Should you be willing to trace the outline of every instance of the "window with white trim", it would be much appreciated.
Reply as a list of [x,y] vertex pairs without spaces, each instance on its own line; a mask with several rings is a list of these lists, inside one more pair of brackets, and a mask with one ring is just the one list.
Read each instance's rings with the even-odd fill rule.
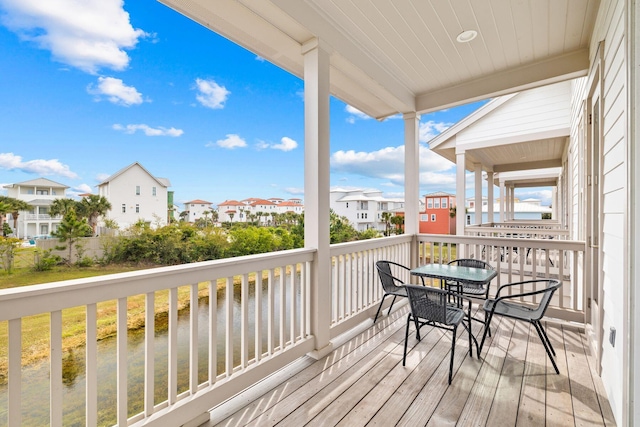
[[431,214],[431,222],[435,222],[436,220],[436,214]]

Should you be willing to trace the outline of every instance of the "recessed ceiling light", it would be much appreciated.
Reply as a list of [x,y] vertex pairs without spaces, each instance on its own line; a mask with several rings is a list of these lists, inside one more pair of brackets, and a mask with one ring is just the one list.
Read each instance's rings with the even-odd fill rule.
[[477,31],[473,30],[467,30],[462,32],[457,36],[456,40],[460,43],[466,43],[471,41],[476,38],[477,34],[478,34]]

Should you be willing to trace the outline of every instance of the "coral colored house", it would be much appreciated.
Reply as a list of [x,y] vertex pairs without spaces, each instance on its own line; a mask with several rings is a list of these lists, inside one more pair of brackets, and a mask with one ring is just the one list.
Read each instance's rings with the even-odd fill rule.
[[450,209],[456,207],[455,196],[451,194],[443,192],[436,192],[425,195],[424,211],[420,213],[420,218],[419,227],[420,233],[437,234],[447,234],[456,235],[456,217],[450,215]]

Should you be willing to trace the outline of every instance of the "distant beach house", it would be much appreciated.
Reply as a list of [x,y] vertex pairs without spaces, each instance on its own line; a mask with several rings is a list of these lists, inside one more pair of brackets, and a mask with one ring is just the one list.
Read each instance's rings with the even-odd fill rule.
[[120,228],[125,228],[141,220],[153,226],[163,226],[167,224],[169,206],[168,189],[171,185],[169,179],[156,177],[152,174],[139,163],[135,162],[113,174],[98,185],[98,194],[104,197],[111,203],[112,207],[105,217],[115,221]]
[[425,195],[425,202],[423,208],[420,212],[420,220],[419,227],[420,233],[435,234],[443,234],[456,235],[456,216],[455,218],[456,199],[455,195],[444,192],[435,192]]
[[[18,216],[14,233],[15,237],[22,238],[29,238],[38,235],[49,235],[56,230],[58,225],[62,221],[62,216],[51,216],[49,212],[50,207],[55,199],[66,197],[66,190],[70,187],[45,178],[44,177],[4,186],[7,190],[7,196],[13,198],[24,201],[32,206],[32,210],[20,212]],[[12,215],[8,215],[8,223],[13,229],[14,223]]]
[[330,190],[330,207],[337,215],[346,217],[357,231],[364,231],[372,227],[384,233],[386,226],[382,213],[387,212],[395,214],[404,212],[404,199],[396,198],[384,198],[381,191],[376,189],[350,189],[337,187]]
[[194,199],[196,200],[189,201],[184,204],[185,207],[183,211],[187,213],[185,220],[192,223],[205,216],[205,212],[209,212],[206,215],[209,216],[212,209],[212,203],[204,200],[198,199]]

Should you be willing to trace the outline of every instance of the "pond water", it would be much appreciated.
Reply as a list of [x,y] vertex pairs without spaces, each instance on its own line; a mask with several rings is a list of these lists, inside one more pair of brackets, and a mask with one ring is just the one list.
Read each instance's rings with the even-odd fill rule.
[[[85,426],[85,347],[64,353],[63,359],[63,420],[65,426]],[[23,426],[41,426],[49,424],[49,366],[47,362],[23,369],[22,390]],[[98,425],[109,426],[116,424],[116,337],[98,341]],[[144,379],[144,330],[128,332],[128,377],[129,417],[143,411]],[[165,326],[158,322],[155,333],[155,403],[161,403],[167,399],[168,334]],[[178,315],[178,394],[189,389],[189,309],[184,309]],[[208,302],[202,299],[198,305],[199,363],[199,384],[208,380],[208,331],[209,315]],[[218,320],[217,325],[217,373],[223,373],[225,368],[226,309],[225,304],[226,289],[219,289],[217,293]],[[234,366],[239,364],[240,356],[241,301],[240,296],[240,285],[235,285],[233,308]],[[249,287],[249,336],[253,338],[255,329],[255,287],[252,283]],[[262,283],[263,294],[262,309],[263,351],[266,351],[267,299],[267,280]],[[0,388],[0,426],[7,426],[7,387],[3,384]],[[274,318],[277,325],[280,319],[279,280],[274,280]],[[285,287],[286,299],[285,307],[290,306],[291,292],[290,281],[288,276]],[[289,340],[289,314],[285,313],[285,340]],[[255,340],[250,338],[248,343],[249,359],[254,354]],[[279,328],[275,328],[275,342],[280,343]],[[296,291],[297,305],[301,295]]]

